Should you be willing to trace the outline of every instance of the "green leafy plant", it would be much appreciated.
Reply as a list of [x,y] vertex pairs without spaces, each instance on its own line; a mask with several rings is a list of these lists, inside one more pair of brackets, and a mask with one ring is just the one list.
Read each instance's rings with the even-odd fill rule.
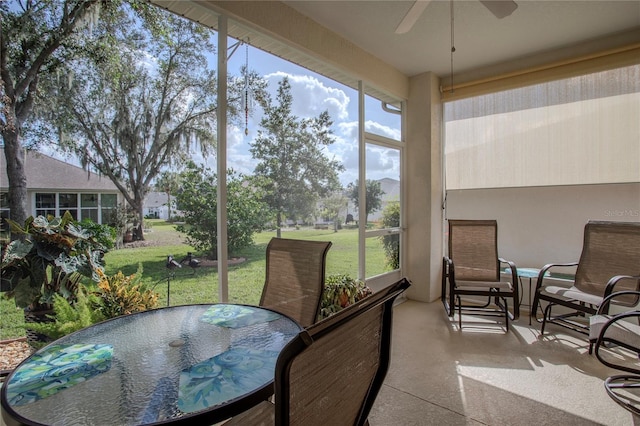
[[[399,268],[400,255],[399,236],[398,234],[380,236],[381,238],[385,254],[385,263],[392,271]],[[400,226],[400,202],[391,202],[383,209],[382,226],[384,228],[392,228]]]
[[372,294],[372,290],[362,281],[354,278],[346,274],[337,274],[327,276],[325,280],[325,286],[321,302],[321,307],[319,319],[323,319]]
[[8,219],[12,232],[22,237],[7,246],[2,259],[2,270],[1,274],[2,288],[6,297],[14,298],[17,306],[35,311],[50,308],[54,300],[54,295],[58,294],[71,302],[75,300],[81,279],[86,276],[98,281],[98,273],[103,267],[103,256],[106,249],[94,237],[92,232],[82,227],[68,211],[61,217],[45,216],[29,217],[25,222],[24,227]]
[[82,220],[80,224],[82,228],[92,233],[96,241],[106,250],[114,249],[117,237],[117,232],[116,227],[105,224],[99,224],[87,218]]
[[96,295],[88,294],[80,288],[77,294],[77,299],[73,304],[68,300],[57,294],[53,296],[53,305],[54,315],[50,315],[51,322],[28,323],[24,325],[26,328],[45,335],[53,340],[101,321],[105,319],[101,311],[94,308],[100,303]]
[[[27,323],[26,328],[42,334],[53,340],[101,321],[119,316],[156,308],[158,295],[141,284],[142,269],[139,265],[138,273],[126,276],[121,271],[109,277],[99,272],[101,279],[95,292],[89,292],[82,286],[78,289],[76,300],[72,302],[57,294],[53,296],[53,308],[54,314],[48,316],[49,322]],[[41,346],[47,342],[34,345]]]
[[96,294],[99,300],[98,306],[96,308],[106,319],[156,308],[158,304],[158,294],[154,292],[143,284],[141,280],[142,276],[142,266],[139,265],[138,270],[135,274],[125,275],[120,271],[111,276],[107,276],[101,273],[101,277]]
[[[177,230],[186,234],[186,242],[197,250],[206,253],[209,258],[218,260],[217,239],[218,235],[216,206],[217,202],[217,175],[209,168],[190,162],[180,176],[182,184],[181,190],[176,196],[177,205],[184,214],[185,224],[176,226]],[[242,249],[249,247],[253,244],[253,234],[262,230],[267,214],[267,207],[261,200],[263,196],[255,180],[229,170],[227,186],[228,242],[228,250],[230,255],[234,255]]]

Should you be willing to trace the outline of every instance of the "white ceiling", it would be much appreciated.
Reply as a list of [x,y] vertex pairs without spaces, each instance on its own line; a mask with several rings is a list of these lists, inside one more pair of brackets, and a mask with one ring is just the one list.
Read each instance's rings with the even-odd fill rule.
[[[455,0],[453,5],[455,49],[454,62],[456,73],[477,69],[503,62],[580,43],[608,35],[632,30],[640,32],[640,1],[598,0],[578,1],[560,0],[516,0],[518,8],[509,16],[499,20],[477,0]],[[405,34],[396,34],[395,29],[414,2],[401,0],[386,1],[380,0],[329,1],[298,0],[282,2],[325,27],[340,35],[409,76],[431,71],[440,76],[448,76],[451,64],[451,31],[450,4],[449,0],[437,0],[431,1],[411,30]]]

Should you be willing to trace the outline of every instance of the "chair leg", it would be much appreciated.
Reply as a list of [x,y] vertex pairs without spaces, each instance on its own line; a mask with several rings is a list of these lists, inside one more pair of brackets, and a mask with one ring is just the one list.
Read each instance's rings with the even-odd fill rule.
[[545,308],[543,314],[543,316],[541,328],[541,336],[544,334],[547,318],[550,318],[551,313],[552,303],[549,303]]
[[454,295],[454,289],[452,285],[451,284],[449,289],[450,309],[450,313],[449,315],[452,319],[455,313],[455,308],[456,304],[455,302],[457,298],[459,301],[459,296]]
[[504,308],[505,316],[506,330],[508,333],[509,329],[509,319],[508,302],[506,298],[503,298]]

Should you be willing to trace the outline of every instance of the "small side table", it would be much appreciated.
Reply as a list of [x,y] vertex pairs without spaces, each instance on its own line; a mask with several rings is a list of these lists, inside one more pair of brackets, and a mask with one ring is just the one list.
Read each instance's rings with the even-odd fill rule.
[[[517,268],[518,280],[519,278],[521,288],[523,289],[522,278],[528,278],[529,282],[529,304],[527,305],[531,310],[532,304],[532,293],[533,279],[538,277],[541,269],[533,268]],[[510,268],[505,268],[503,273],[510,274],[511,272]],[[532,325],[531,318],[531,313],[530,311],[529,320],[529,325]],[[548,270],[544,276],[549,276]],[[522,299],[522,292],[521,294],[521,301]]]

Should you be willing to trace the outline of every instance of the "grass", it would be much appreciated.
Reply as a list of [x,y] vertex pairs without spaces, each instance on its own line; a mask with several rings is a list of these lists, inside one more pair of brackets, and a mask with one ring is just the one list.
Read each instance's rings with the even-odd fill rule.
[[[194,270],[188,267],[175,270],[175,274],[170,278],[166,266],[167,255],[173,255],[178,261],[189,252],[194,252],[195,257],[203,260],[202,254],[196,253],[192,247],[181,242],[180,234],[175,231],[174,226],[161,220],[151,220],[152,231],[144,236],[150,242],[155,241],[164,245],[116,250],[105,254],[106,272],[109,276],[121,270],[125,274],[132,274],[136,272],[140,263],[143,269],[142,277],[145,284],[152,286],[159,295],[159,306],[167,306],[167,288],[169,283],[170,288],[169,299],[170,305],[179,305],[197,303],[218,303],[218,278],[217,267],[201,267]],[[257,304],[264,284],[265,258],[266,247],[270,239],[276,235],[275,231],[258,233],[254,237],[254,245],[233,256],[247,259],[241,263],[228,268],[228,279],[229,301],[233,303]],[[327,275],[338,274],[348,274],[357,278],[358,264],[358,229],[342,229],[336,233],[331,230],[302,229],[298,230],[291,228],[282,231],[282,238],[288,238],[333,241],[327,256]],[[0,340],[25,336],[23,311],[16,307],[13,300],[6,300],[3,296],[0,300]],[[367,275],[372,277],[385,271],[384,253],[378,238],[369,238],[366,245],[367,261]]]

